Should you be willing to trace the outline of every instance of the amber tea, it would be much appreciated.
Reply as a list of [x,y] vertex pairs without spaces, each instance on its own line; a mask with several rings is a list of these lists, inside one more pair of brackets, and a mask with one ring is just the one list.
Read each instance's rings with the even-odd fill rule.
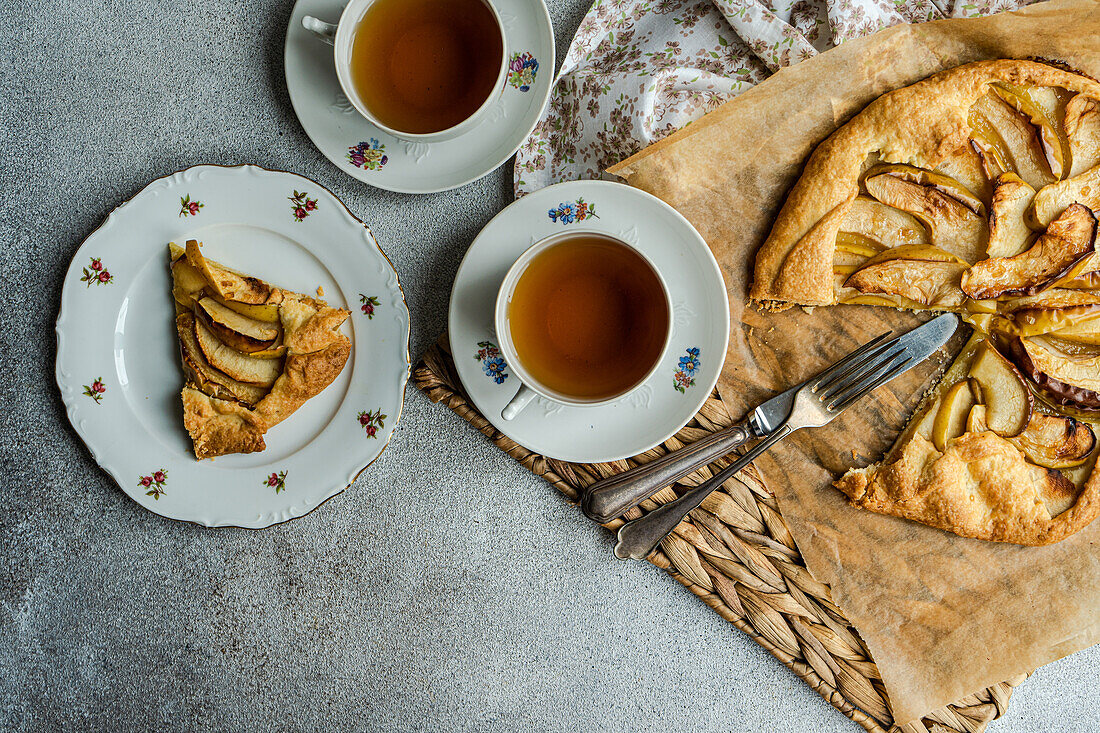
[[514,352],[529,376],[552,391],[580,400],[605,400],[626,392],[643,380],[663,354],[670,320],[667,297],[659,277],[645,259],[628,246],[608,237],[581,233],[552,245],[533,257],[517,281],[506,312]]
[[418,134],[434,133],[453,127],[475,113],[493,92],[503,61],[503,47],[500,28],[492,11],[480,0],[376,0],[367,10],[355,32],[351,50],[350,67],[352,83],[362,102],[380,122],[396,131]]

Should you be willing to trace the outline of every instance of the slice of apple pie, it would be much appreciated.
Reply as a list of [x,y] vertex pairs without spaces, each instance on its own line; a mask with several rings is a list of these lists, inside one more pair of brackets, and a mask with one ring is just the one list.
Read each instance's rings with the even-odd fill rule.
[[813,152],[757,256],[751,297],[763,309],[854,304],[959,312],[976,332],[940,383],[926,397],[882,463],[847,472],[836,484],[856,506],[918,521],[968,537],[1033,545],[1056,542],[1080,530],[1100,514],[1100,481],[1094,426],[1100,422],[1100,255],[1096,254],[1097,216],[1100,211],[1100,82],[1049,63],[1000,59],[961,66],[879,97]]
[[184,248],[169,244],[178,336],[185,379],[182,395],[184,422],[198,460],[233,453],[248,453],[265,450],[264,434],[325,388],[340,374],[350,354],[350,340],[337,330],[351,313],[346,309],[329,307],[324,301],[272,286],[256,278],[244,275],[205,258],[197,241],[189,240]]

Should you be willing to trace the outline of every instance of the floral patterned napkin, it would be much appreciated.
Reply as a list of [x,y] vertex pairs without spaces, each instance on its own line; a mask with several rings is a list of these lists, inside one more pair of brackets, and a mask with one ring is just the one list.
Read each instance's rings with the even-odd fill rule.
[[838,44],[899,23],[914,23],[949,17],[976,17],[1030,4],[1026,0],[595,0],[572,42],[547,107],[539,123],[517,154],[514,173],[516,196],[562,181],[599,177],[603,170],[707,113],[780,69]]

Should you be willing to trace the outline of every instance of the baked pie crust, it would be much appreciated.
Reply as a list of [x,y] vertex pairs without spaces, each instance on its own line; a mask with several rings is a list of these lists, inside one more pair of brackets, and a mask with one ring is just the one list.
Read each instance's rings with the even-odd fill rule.
[[975,334],[937,386],[927,395],[883,462],[849,472],[835,483],[856,506],[917,521],[967,537],[1031,545],[1054,543],[1082,529],[1100,514],[1100,476],[1094,427],[1100,420],[1100,256],[1095,252],[1100,208],[1100,82],[1049,63],[999,59],[964,65],[879,97],[817,147],[791,191],[756,259],[751,299],[762,309],[779,310],[793,306],[876,305],[912,310],[960,312]]
[[336,329],[351,315],[347,309],[329,307],[325,301],[269,285],[259,279],[236,272],[202,256],[201,243],[190,239],[184,248],[169,244],[176,318],[185,382],[181,395],[184,411],[184,424],[193,442],[195,455],[199,460],[227,454],[255,452],[265,450],[264,434],[325,388],[340,374],[350,354],[350,340]]

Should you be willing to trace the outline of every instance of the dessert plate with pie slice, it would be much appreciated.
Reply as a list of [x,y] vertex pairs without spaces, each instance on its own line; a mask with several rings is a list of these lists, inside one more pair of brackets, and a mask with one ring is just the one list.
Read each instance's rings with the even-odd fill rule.
[[1100,82],[1054,65],[1016,59],[970,63],[879,97],[813,152],[757,256],[751,298],[764,309],[847,304],[960,312],[975,334],[936,388],[926,397],[883,462],[846,473],[836,484],[856,506],[919,521],[966,537],[1031,545],[1050,544],[1074,534],[1100,515],[1100,470],[1096,469],[1100,415],[1100,255],[1096,254],[1100,202]]
[[96,459],[132,499],[160,515],[210,526],[260,528],[301,516],[344,489],[384,450],[399,418],[408,374],[409,315],[395,272],[368,229],[335,196],[311,180],[292,174],[253,167],[196,166],[155,181],[115,211],[78,249],[65,280],[57,329],[56,376],[71,422]]

